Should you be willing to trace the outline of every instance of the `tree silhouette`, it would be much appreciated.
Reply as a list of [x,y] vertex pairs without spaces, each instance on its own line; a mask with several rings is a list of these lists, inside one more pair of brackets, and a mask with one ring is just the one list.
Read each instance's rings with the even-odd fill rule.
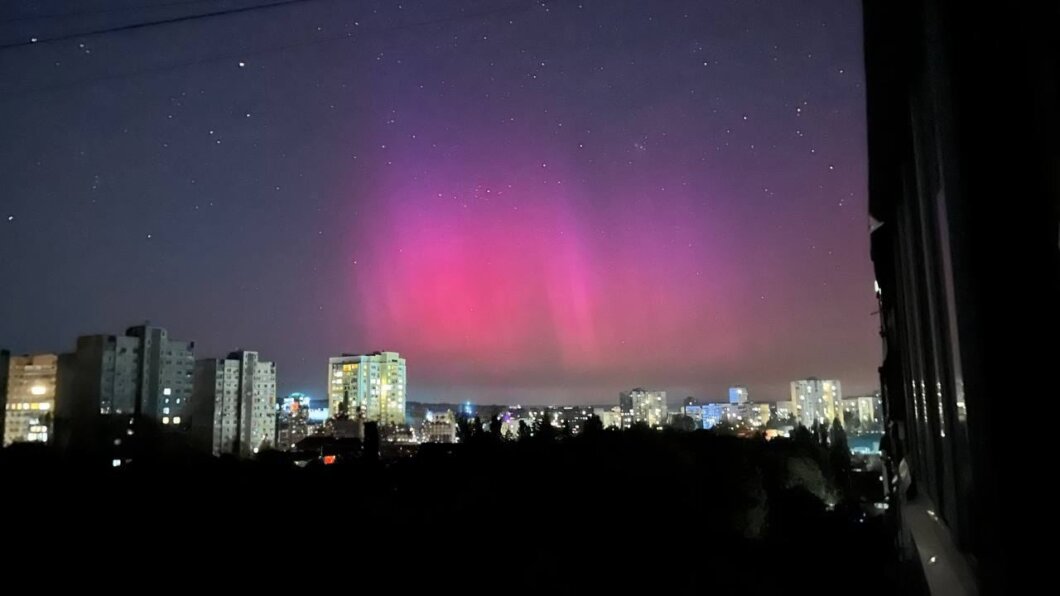
[[532,431],[531,427],[527,424],[525,420],[520,420],[518,427],[518,441],[524,441],[529,440],[532,436]]
[[465,414],[462,413],[457,415],[456,424],[457,435],[459,443],[466,443],[470,441],[472,434],[472,424],[470,418]]
[[561,436],[564,440],[572,438],[574,436],[573,429],[571,423],[569,419],[565,419],[561,431]]
[[833,420],[831,431],[829,453],[829,459],[838,481],[845,486],[849,477],[849,473],[851,468],[851,457],[846,433],[838,417]]
[[589,415],[583,426],[583,434],[586,436],[594,436],[603,431],[602,419],[594,413]]
[[498,416],[493,416],[490,421],[489,427],[489,431],[494,440],[499,441],[503,439],[502,435],[503,423],[502,419]]
[[550,411],[545,409],[541,417],[535,425],[534,432],[535,438],[545,441],[550,441],[554,440],[556,433],[555,429],[552,424],[552,417]]
[[363,452],[366,459],[374,461],[379,459],[380,449],[380,437],[378,423],[372,421],[364,423],[364,443]]
[[687,432],[691,432],[696,430],[696,424],[694,419],[689,416],[683,414],[679,414],[673,418],[670,426],[676,430]]
[[[812,431],[801,423],[798,423],[792,435],[792,438],[795,443],[806,447],[815,446],[817,441],[815,431]],[[816,422],[813,427],[816,429]]]

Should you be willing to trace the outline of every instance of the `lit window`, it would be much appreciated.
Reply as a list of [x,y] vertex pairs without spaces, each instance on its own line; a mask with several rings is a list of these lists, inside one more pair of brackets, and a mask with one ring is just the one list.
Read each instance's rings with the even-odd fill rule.
[[163,410],[163,414],[169,414],[170,412],[170,408],[168,407],[164,407]]
[[113,459],[112,462],[112,467],[119,467],[121,464],[121,460],[119,459]]
[[172,420],[173,424],[180,424],[181,420],[181,417],[179,416],[175,416]]
[[164,396],[168,396],[171,395],[171,388],[167,387],[163,389],[163,394]]
[[46,394],[46,388],[41,385],[35,385],[31,387],[31,394],[38,396]]
[[162,423],[164,424],[168,424],[170,423],[170,419],[168,416],[164,416],[162,419]]

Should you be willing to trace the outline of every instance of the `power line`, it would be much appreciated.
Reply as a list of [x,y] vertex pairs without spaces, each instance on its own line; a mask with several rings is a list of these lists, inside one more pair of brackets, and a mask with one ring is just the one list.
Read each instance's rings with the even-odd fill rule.
[[[306,47],[342,41],[357,41],[360,37],[375,34],[384,34],[396,31],[428,26],[465,19],[473,19],[502,14],[515,14],[527,11],[541,3],[536,0],[529,0],[504,7],[454,15],[371,30],[366,28],[356,39],[352,32],[315,37],[311,39],[284,44],[267,46],[252,50],[213,56],[196,60],[175,63],[163,66],[143,68],[112,75],[89,77],[69,82],[33,88],[1,96],[0,102],[11,100],[17,97],[35,94],[45,94],[96,82],[116,80],[150,74],[176,71],[191,67],[228,61],[236,62],[249,57],[265,55]],[[288,3],[314,0],[288,0]]]
[[174,0],[167,2],[147,5],[118,7],[57,13],[26,15],[3,20],[0,23],[11,23],[37,20],[70,18],[80,16],[108,14],[119,12],[144,11],[193,4],[213,3],[225,0]]
[[38,38],[34,37],[28,40],[0,45],[0,50],[79,39],[112,33],[128,31],[157,26],[197,20],[221,16],[274,8],[289,5],[321,1],[333,1],[331,0],[279,0],[274,2],[208,12],[130,24],[107,28],[93,30],[47,38]]

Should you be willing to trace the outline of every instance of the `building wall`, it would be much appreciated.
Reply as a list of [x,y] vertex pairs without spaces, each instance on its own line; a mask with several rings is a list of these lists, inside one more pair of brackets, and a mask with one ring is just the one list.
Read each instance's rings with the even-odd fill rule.
[[261,449],[276,445],[276,369],[273,363],[260,360],[257,351],[232,352],[226,359],[207,359],[196,362],[193,400],[195,416],[194,429],[202,446],[207,430],[205,421],[209,420],[209,448],[214,455],[229,454],[247,457]]
[[373,421],[385,425],[404,425],[406,421],[406,362],[397,352],[381,352],[365,355],[345,355],[329,359],[328,382],[329,409],[333,417],[344,411],[351,417],[359,414],[366,421]]
[[456,427],[456,420],[452,411],[448,410],[444,412],[434,412],[428,411],[423,424],[423,441],[433,443],[455,443],[457,434]]
[[842,424],[843,419],[842,396],[840,382],[836,380],[824,380],[811,378],[791,382],[791,411],[795,413],[796,421],[807,427],[811,426],[816,422],[832,422],[837,416]]
[[3,438],[3,446],[16,442],[50,442],[54,435],[54,415],[56,400],[58,368],[58,356],[53,353],[10,357],[7,372],[5,416]]
[[84,336],[78,338],[75,360],[77,400],[89,400],[96,405],[98,413],[108,415],[140,415],[164,424],[186,428],[189,419],[186,413],[191,395],[194,368],[193,343],[169,340],[165,330],[157,327],[141,326],[128,329],[125,336],[102,335]]
[[634,424],[643,422],[652,428],[661,428],[667,421],[668,414],[665,391],[646,390],[641,388],[637,388],[630,391],[620,393],[619,402],[624,418],[622,427],[627,428]]
[[5,428],[6,412],[6,403],[7,379],[10,354],[7,350],[0,350],[0,429]]
[[888,429],[882,447],[889,463],[904,479],[899,488],[903,527],[917,541],[916,511],[930,510],[930,540],[953,538],[926,569],[929,582],[941,569],[958,574],[958,560],[946,555],[951,545],[971,563],[983,594],[1011,594],[1019,585],[1051,582],[1050,552],[1032,538],[1048,515],[1029,498],[1027,462],[1051,452],[1050,432],[1020,431],[1011,409],[1016,400],[1056,394],[1054,341],[1060,310],[1060,189],[1056,179],[1060,125],[1060,52],[1057,47],[1055,2],[1031,2],[1012,5],[932,0],[913,3],[864,0],[871,237],[883,349],[880,377]]

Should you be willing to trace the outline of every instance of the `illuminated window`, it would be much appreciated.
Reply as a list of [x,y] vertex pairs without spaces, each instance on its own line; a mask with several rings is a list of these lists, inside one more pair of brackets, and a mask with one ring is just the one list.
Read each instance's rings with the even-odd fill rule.
[[46,394],[46,388],[41,385],[35,385],[31,387],[31,394],[38,396]]
[[179,416],[175,416],[172,420],[173,424],[180,424],[181,420],[181,417]]
[[168,424],[170,423],[170,419],[168,416],[164,416],[162,419],[162,423],[164,424]]
[[171,395],[171,388],[167,387],[163,389],[163,394],[164,396],[168,396]]

